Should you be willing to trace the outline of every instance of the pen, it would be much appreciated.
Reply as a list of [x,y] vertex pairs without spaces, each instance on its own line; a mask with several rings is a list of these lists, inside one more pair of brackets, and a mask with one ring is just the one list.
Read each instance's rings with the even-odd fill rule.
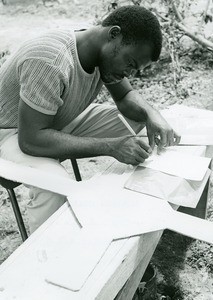
[[[137,135],[133,129],[126,120],[121,114],[118,114],[118,116],[119,118],[126,127],[134,137],[135,136]],[[148,137],[145,135],[140,135],[140,137]],[[146,151],[150,154],[152,152]]]
[[121,120],[126,127],[130,132],[132,135],[136,136],[136,133],[135,132],[126,120],[121,114],[118,114],[119,119]]
[[[121,114],[118,114],[118,116],[119,118],[130,132],[131,134],[135,136],[137,135],[133,129],[126,120]],[[155,137],[155,141],[156,145],[158,145],[160,140],[159,139],[156,135]],[[147,135],[140,135],[140,137],[147,137]]]
[[[137,135],[133,129],[123,116],[120,114],[118,114],[118,116],[119,118],[126,127],[134,137],[135,136]],[[148,137],[145,135],[140,135],[140,137]],[[152,154],[150,153],[152,152],[148,151],[149,154]]]

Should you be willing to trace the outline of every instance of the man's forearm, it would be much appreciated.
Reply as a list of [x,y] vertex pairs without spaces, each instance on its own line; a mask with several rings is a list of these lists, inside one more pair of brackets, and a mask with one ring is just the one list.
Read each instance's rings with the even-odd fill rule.
[[132,90],[126,94],[122,99],[116,102],[116,104],[120,112],[128,118],[134,120],[138,122],[146,122],[148,116],[153,113],[156,113],[156,110],[149,105],[146,101],[142,99],[142,96],[136,91]]
[[82,137],[78,137],[51,129],[42,129],[32,137],[27,139],[22,137],[19,133],[19,143],[21,150],[25,153],[29,155],[43,157],[49,157],[59,159],[77,158],[94,156],[107,155],[112,155],[112,151],[113,147],[116,142],[115,139],[105,138],[102,139],[98,138]]

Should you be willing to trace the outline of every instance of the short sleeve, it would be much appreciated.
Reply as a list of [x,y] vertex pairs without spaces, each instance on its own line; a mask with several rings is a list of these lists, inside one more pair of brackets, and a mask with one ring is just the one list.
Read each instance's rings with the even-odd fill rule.
[[32,108],[42,113],[50,115],[55,115],[59,107],[63,105],[63,101],[61,98],[63,87],[63,82],[61,73],[59,69],[53,65],[49,64],[43,60],[35,59],[28,59],[21,64],[18,69],[20,84],[20,96],[23,101]]

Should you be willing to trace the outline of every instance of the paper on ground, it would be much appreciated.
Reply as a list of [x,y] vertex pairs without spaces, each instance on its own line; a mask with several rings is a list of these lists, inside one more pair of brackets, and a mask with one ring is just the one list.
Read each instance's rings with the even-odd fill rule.
[[152,169],[141,167],[137,167],[134,172],[129,178],[125,184],[125,188],[138,192],[163,199],[179,206],[182,206],[195,208],[201,196],[208,179],[210,175],[211,171],[208,169],[202,181],[192,181],[160,172]]
[[203,180],[207,170],[210,163],[210,159],[205,157],[201,157],[188,154],[181,153],[167,147],[159,156],[155,151],[145,162],[139,165],[144,167],[149,168],[160,171],[165,173],[183,178],[190,180],[199,181]]

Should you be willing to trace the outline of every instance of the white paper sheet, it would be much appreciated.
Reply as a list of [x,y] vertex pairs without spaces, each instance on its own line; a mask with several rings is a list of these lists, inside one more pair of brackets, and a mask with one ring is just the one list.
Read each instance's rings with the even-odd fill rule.
[[48,258],[46,272],[45,276],[47,282],[59,286],[72,290],[74,292],[78,292],[83,286],[87,279],[103,256],[113,239],[113,236],[107,236],[107,234],[99,231],[97,231],[92,227],[87,229],[82,228],[77,237],[69,248],[65,248],[61,249],[62,256],[58,257],[54,256],[52,252],[52,258],[47,252]]
[[149,168],[160,171],[165,173],[183,178],[190,180],[199,181],[203,180],[207,170],[210,163],[210,159],[205,157],[201,157],[188,154],[182,153],[170,148],[166,148],[159,156],[156,152],[156,149],[153,153],[145,162],[139,165],[144,167]]
[[[175,212],[166,201],[156,198],[122,189],[119,184],[116,186],[116,179],[109,176],[105,176],[104,180],[97,180],[89,185],[87,189],[76,194],[69,198],[69,201],[74,210],[81,220],[83,225],[86,229],[88,234],[85,238],[85,242],[90,243],[89,234],[91,237],[91,241],[94,241],[93,234],[97,237],[99,233],[102,234],[102,238],[106,236],[106,241],[111,236],[113,240],[120,238],[126,238],[132,236],[139,235],[144,233],[167,228],[208,242],[213,244],[213,223],[179,213]],[[61,270],[60,276],[53,275],[51,271],[47,275],[48,282],[49,281],[72,290],[77,290],[84,285],[85,282],[100,260],[100,252],[96,259],[96,248],[94,252],[90,250],[91,260],[88,266],[81,265],[82,271],[79,273],[75,273],[78,266],[72,257],[73,262],[69,267],[66,272],[63,272],[62,262],[66,261],[64,257],[58,261],[59,267],[53,262],[56,269]],[[76,248],[77,261],[79,262],[79,252],[83,256],[88,254],[86,244],[83,240],[81,249]],[[104,252],[104,243],[100,248],[96,246]],[[70,253],[66,250],[66,255],[71,255],[72,251]],[[64,263],[64,267],[67,267],[67,263]],[[71,260],[67,257],[67,261]]]
[[40,170],[35,168],[16,163],[0,158],[0,176],[6,179],[13,180],[11,181],[23,183],[27,185],[31,185],[37,187],[57,193],[62,195],[69,196],[76,187],[78,188],[78,183],[74,180],[62,176],[56,175],[47,171]]
[[154,170],[147,168],[141,167],[137,167],[133,174],[130,177],[125,184],[125,188],[138,192],[152,196],[160,198],[176,205],[194,208],[196,207],[209,177],[211,172],[209,169],[206,173],[202,181],[191,181]]
[[[182,221],[181,217],[174,218],[172,210],[168,203],[160,199],[155,198],[123,189],[122,181],[126,180],[126,176],[111,175],[102,177],[98,180],[76,183],[71,180],[59,176],[55,176],[46,172],[23,166],[0,159],[0,175],[6,178],[20,182],[33,185],[66,195],[72,195],[69,201],[80,222],[84,227],[86,235],[73,245],[73,257],[71,249],[67,249],[62,253],[61,260],[52,259],[53,268],[57,269],[56,264],[58,264],[58,270],[61,272],[59,285],[78,291],[84,285],[85,281],[92,272],[109,245],[112,239],[123,238],[161,229],[167,228],[188,234],[195,238],[199,238],[213,243],[213,227],[211,223],[198,220],[192,222],[187,218],[186,222],[187,226],[193,223],[193,230],[188,230]],[[87,247],[81,245],[86,245],[90,238],[90,234],[97,237],[100,233],[106,238],[97,249],[90,248],[87,253]],[[77,260],[81,262],[82,257],[87,260],[88,252],[91,256],[90,261],[85,270],[83,262],[80,274],[76,274]],[[52,278],[52,269],[50,274],[47,274],[47,280],[51,281],[57,284],[57,278]],[[67,268],[67,272],[63,272],[63,268]],[[196,232],[196,226],[200,229]],[[69,267],[66,261],[70,262]],[[175,223],[178,219],[178,224]],[[202,226],[199,225],[202,221]]]
[[181,134],[181,140],[180,144],[191,145],[213,145],[213,112],[207,110],[194,108],[181,105],[175,105],[167,109],[160,112],[168,122],[175,130]]
[[180,144],[185,145],[213,145],[213,135],[190,135],[184,134],[181,136],[181,140]]
[[105,232],[107,231],[102,228],[107,228],[109,235],[113,235],[114,239],[136,235],[141,231],[141,233],[153,231],[164,227],[169,213],[173,211],[170,205],[165,201],[161,199],[123,189],[120,185],[120,178],[118,184],[115,177],[108,175],[92,182],[91,180],[88,187],[84,186],[84,190],[78,192],[69,197],[68,199],[73,209],[81,221],[83,227],[93,226],[97,226],[97,230]]
[[213,116],[213,111],[193,107],[184,105],[174,104],[168,108],[161,111],[161,112],[163,115],[169,113],[169,116],[171,113],[177,117],[181,117],[200,118],[212,118]]

